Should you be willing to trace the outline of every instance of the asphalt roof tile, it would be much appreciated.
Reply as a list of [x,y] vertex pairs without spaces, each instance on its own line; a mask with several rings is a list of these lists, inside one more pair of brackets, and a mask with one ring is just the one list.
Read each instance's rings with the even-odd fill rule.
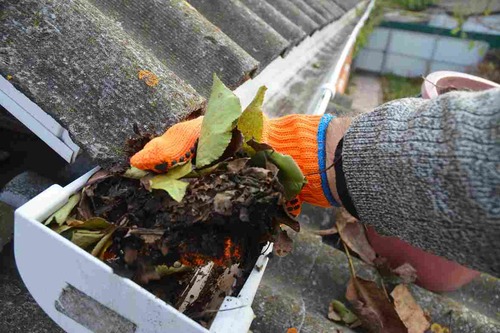
[[310,35],[319,28],[319,24],[317,23],[311,18],[302,11],[294,4],[287,0],[265,0],[283,14],[290,20],[295,23],[303,29],[306,33]]
[[258,62],[218,28],[211,23],[194,8],[184,1],[171,1],[143,0],[134,2],[118,0],[91,0],[105,15],[112,17],[119,22],[127,33],[134,39],[153,51],[156,56],[181,78],[192,86],[203,96],[208,97],[210,92],[213,73],[217,74],[229,87],[235,88],[258,67]]
[[322,11],[329,21],[330,22],[337,19],[345,13],[345,11],[341,9],[338,5],[331,1],[327,0],[305,0],[310,6],[320,13],[321,13]]
[[263,20],[252,12],[249,8],[239,1],[233,0],[219,0],[215,1],[209,0],[189,0],[189,3],[215,25],[219,27],[222,31],[236,42],[251,55],[260,62],[260,67],[263,68],[287,49],[290,43]]
[[135,123],[159,133],[169,126],[204,108],[211,86],[214,72],[231,88],[235,88],[324,24],[340,16],[339,9],[329,0],[293,0],[296,5],[286,0],[217,0],[150,0],[132,1],[110,0],[4,0],[2,4],[2,13],[0,24],[2,43],[0,62],[0,72],[4,77],[12,76],[12,84],[68,130],[73,141],[87,152],[97,163],[106,166],[125,157],[123,146]]
[[289,0],[291,4],[292,3],[303,12],[319,25],[321,27],[325,26],[328,22],[328,20],[323,15],[323,13],[319,13],[310,6],[308,5],[306,1],[302,0]]
[[123,145],[134,123],[151,125],[160,131],[191,113],[203,107],[205,101],[193,88],[178,77],[150,50],[135,42],[123,29],[120,24],[114,21],[85,0],[66,1],[48,0],[5,0],[3,4],[3,18],[0,22],[3,42],[0,69],[2,76],[11,75],[13,84],[69,130],[73,139],[80,147],[84,147],[90,155],[104,165],[123,157]]
[[307,35],[301,28],[294,23],[272,6],[264,0],[241,0],[245,5],[272,27],[281,35],[285,38],[292,44],[294,44],[306,37]]

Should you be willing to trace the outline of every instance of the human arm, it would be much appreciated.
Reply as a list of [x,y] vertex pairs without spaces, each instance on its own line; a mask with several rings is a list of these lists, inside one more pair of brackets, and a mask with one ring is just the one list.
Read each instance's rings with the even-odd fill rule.
[[[452,92],[432,100],[409,98],[386,103],[376,109],[353,120],[343,138],[342,157],[342,167],[349,195],[362,222],[373,225],[377,231],[385,235],[396,236],[420,248],[476,269],[500,276],[500,245],[500,197],[500,88],[487,91],[478,93],[462,92]],[[333,137],[337,131],[333,123],[328,130],[327,160],[333,161],[338,140]],[[330,186],[337,190],[336,174],[331,171],[328,175]]]

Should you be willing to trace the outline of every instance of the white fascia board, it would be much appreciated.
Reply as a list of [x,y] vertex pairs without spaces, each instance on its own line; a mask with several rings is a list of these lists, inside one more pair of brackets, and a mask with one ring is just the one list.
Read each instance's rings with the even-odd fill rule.
[[67,130],[65,129],[56,121],[26,96],[18,90],[4,77],[0,76],[0,104],[15,117],[55,151],[64,159],[69,163],[73,162],[76,158],[80,149],[71,139]]

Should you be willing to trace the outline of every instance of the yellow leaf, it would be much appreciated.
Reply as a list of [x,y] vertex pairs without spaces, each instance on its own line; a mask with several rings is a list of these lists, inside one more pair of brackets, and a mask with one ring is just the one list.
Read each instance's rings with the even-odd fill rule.
[[262,111],[262,107],[265,95],[267,89],[265,86],[261,86],[252,102],[250,103],[241,115],[238,121],[237,127],[244,136],[244,141],[243,148],[248,154],[252,155],[255,153],[254,149],[249,146],[247,142],[253,139],[256,141],[260,142],[262,138],[263,130],[264,119],[264,115]]
[[53,222],[54,220],[57,224],[61,225],[65,222],[73,209],[78,203],[81,197],[79,193],[72,195],[68,200],[69,201],[47,219],[44,224],[47,225]]

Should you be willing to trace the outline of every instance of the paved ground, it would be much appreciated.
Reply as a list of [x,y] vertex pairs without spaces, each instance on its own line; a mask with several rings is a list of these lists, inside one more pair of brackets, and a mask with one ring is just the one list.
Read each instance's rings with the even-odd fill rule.
[[43,311],[34,300],[24,285],[19,275],[15,264],[13,252],[13,243],[6,245],[0,255],[0,332],[19,333],[56,333],[63,332]]
[[363,113],[372,111],[376,107],[381,104],[383,99],[381,82],[379,76],[364,72],[355,72],[351,78],[348,94],[353,100],[352,107],[355,110]]

